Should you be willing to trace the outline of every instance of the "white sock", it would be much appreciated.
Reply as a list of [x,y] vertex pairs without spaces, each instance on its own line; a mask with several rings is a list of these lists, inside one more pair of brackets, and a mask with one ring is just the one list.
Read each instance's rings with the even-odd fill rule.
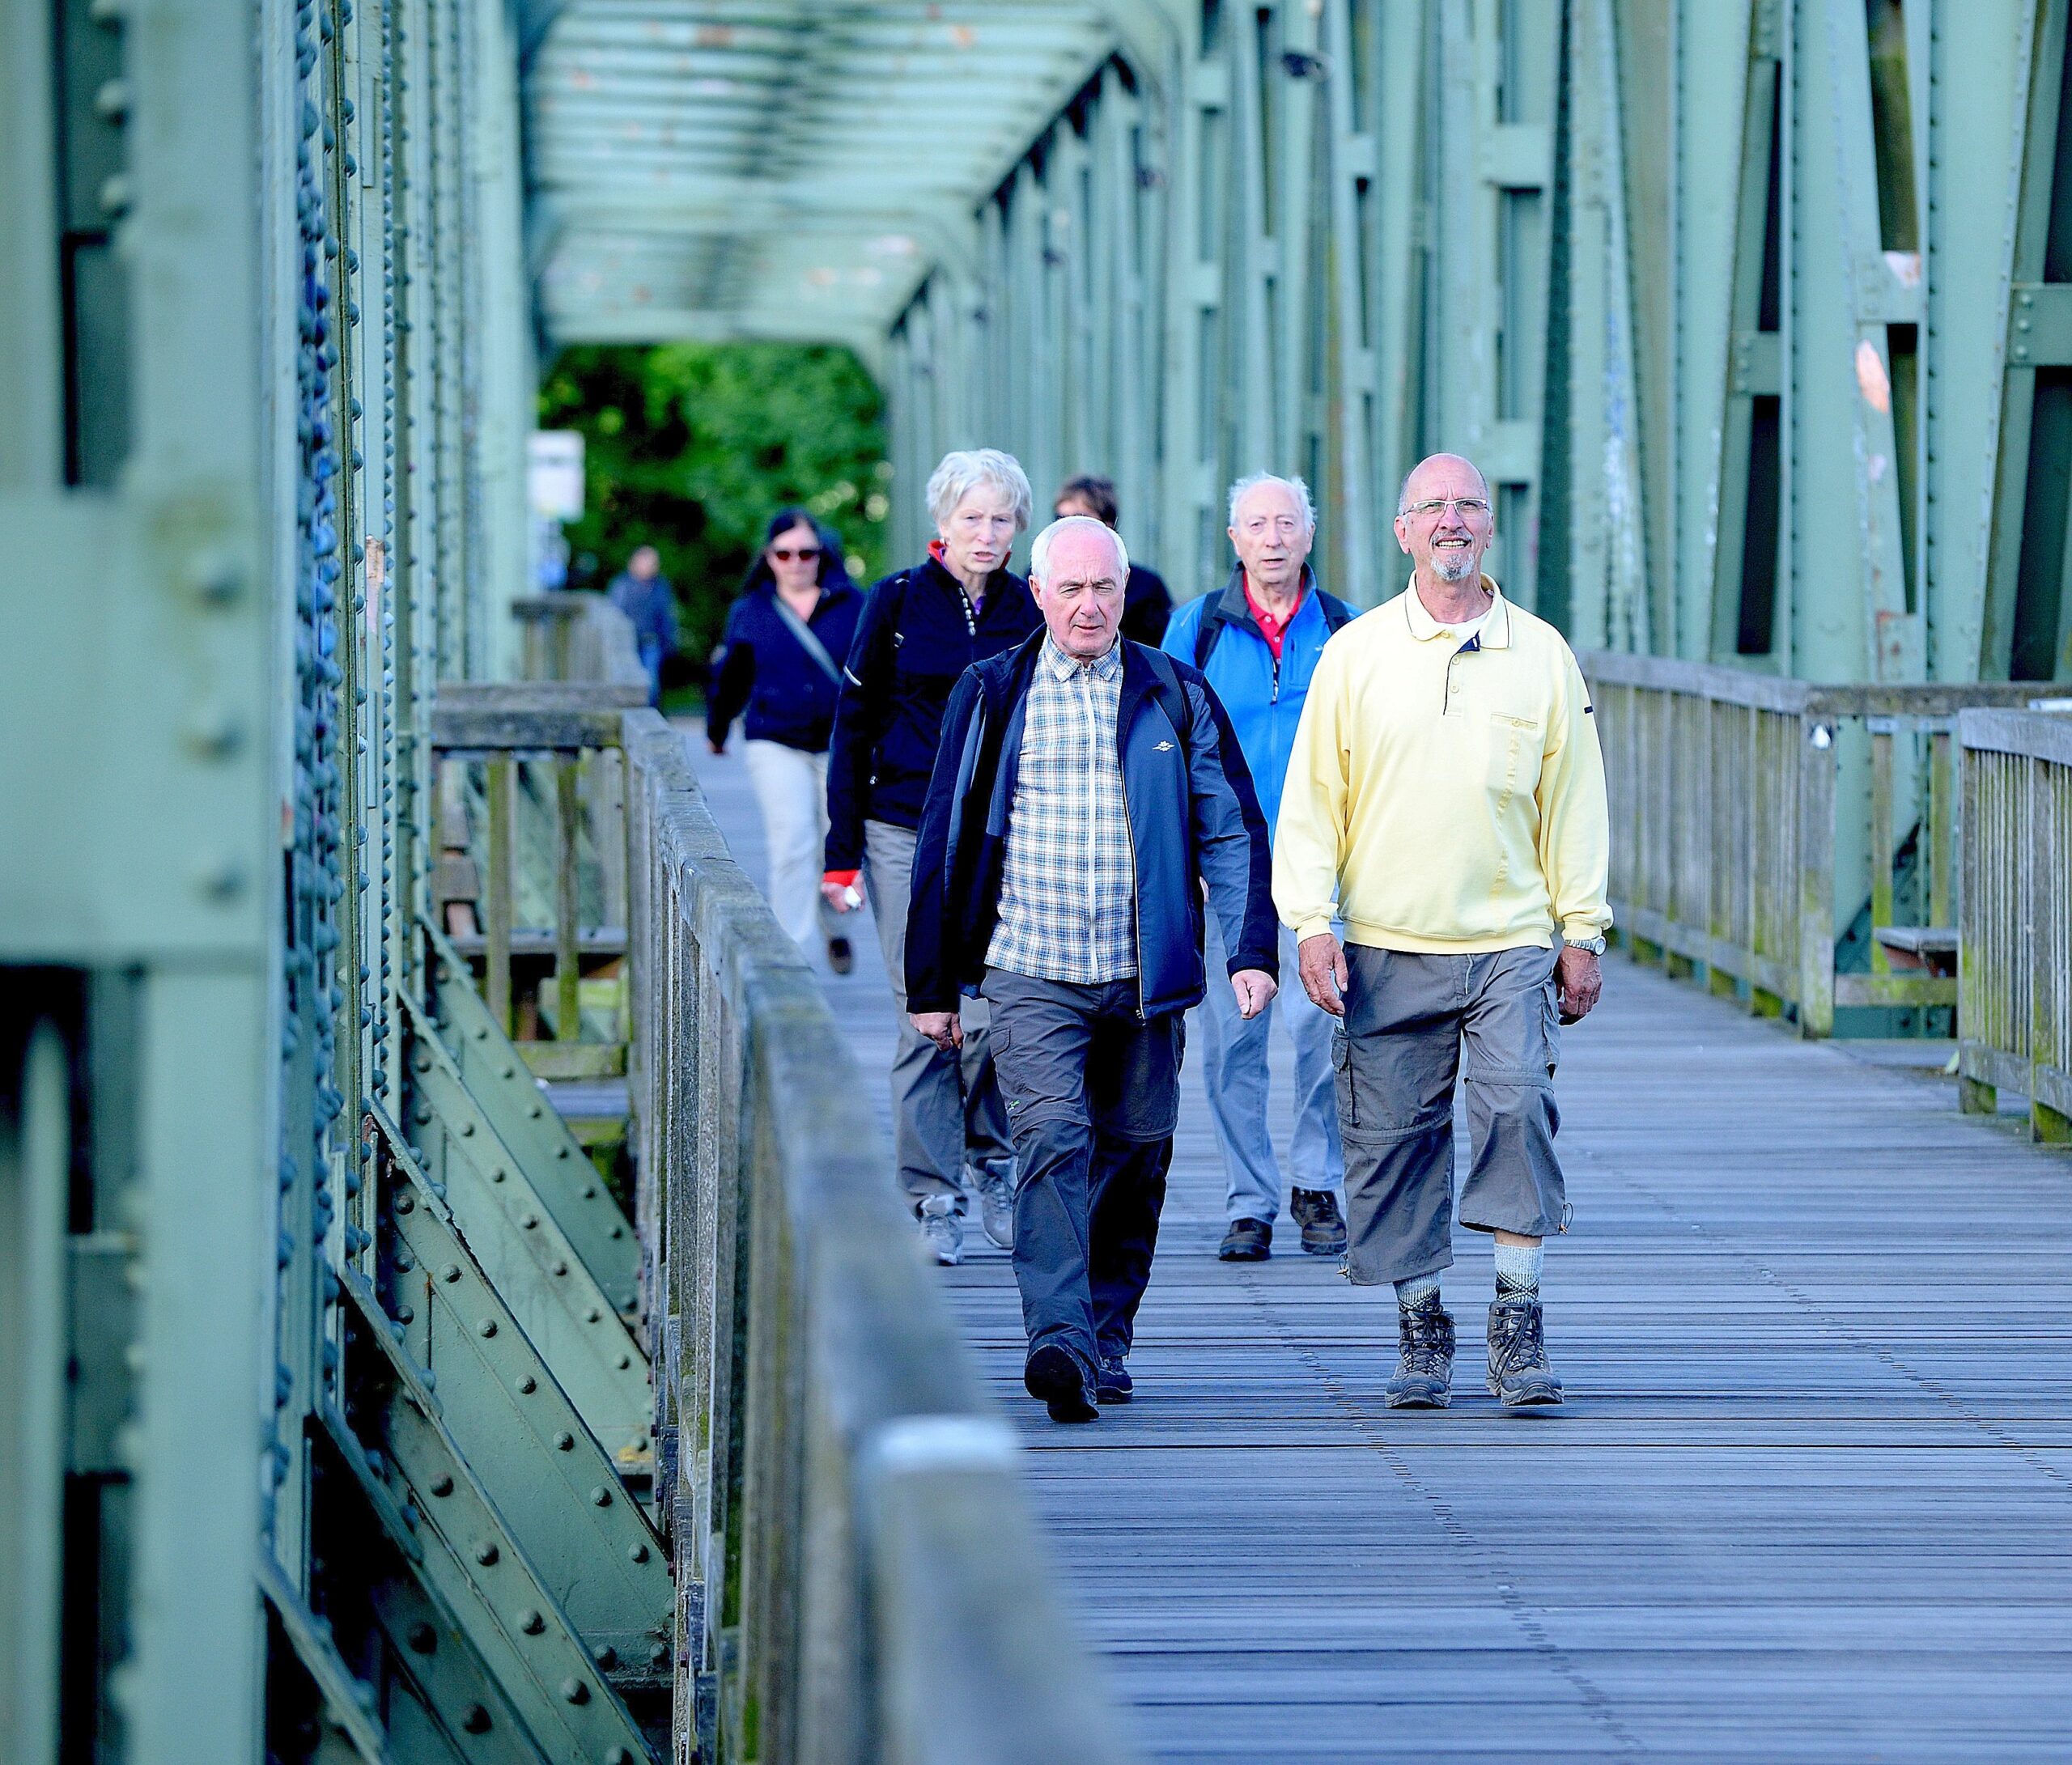
[[1441,1290],[1440,1277],[1435,1274],[1396,1281],[1394,1284],[1399,1306],[1414,1309],[1438,1303]]
[[1499,1295],[1507,1292],[1538,1292],[1543,1258],[1543,1243],[1528,1246],[1509,1245],[1500,1242],[1495,1245],[1495,1265]]

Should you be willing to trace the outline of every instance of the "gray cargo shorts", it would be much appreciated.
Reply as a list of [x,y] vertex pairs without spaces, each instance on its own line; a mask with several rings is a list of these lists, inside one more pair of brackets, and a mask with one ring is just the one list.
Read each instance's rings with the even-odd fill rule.
[[1435,1273],[1451,1264],[1454,1162],[1453,1098],[1457,1078],[1463,1078],[1472,1152],[1459,1197],[1460,1224],[1472,1229],[1547,1237],[1564,1229],[1565,1187],[1553,1143],[1560,1121],[1551,1086],[1559,1052],[1554,950],[1531,947],[1460,956],[1403,953],[1348,944],[1345,1015],[1332,1040],[1339,1122],[1345,1154],[1349,1277],[1357,1284],[1382,1284]]

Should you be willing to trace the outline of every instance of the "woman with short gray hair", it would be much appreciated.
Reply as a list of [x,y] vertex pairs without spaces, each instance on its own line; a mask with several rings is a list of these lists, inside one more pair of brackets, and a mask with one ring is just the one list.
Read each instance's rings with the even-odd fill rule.
[[970,664],[1024,642],[1043,628],[1025,581],[1007,568],[1013,540],[1030,523],[1033,499],[1027,477],[1012,455],[983,448],[947,453],[928,479],[925,494],[937,535],[922,563],[883,579],[869,590],[843,676],[830,746],[823,895],[840,911],[869,901],[895,1000],[900,1037],[892,1071],[896,1150],[902,1184],[939,1262],[959,1262],[969,1189],[977,1189],[986,1235],[1004,1250],[1013,1238],[1013,1151],[993,1074],[983,1004],[965,1014],[962,1048],[949,1053],[917,1034],[906,1014],[905,945],[913,851],[950,688]]

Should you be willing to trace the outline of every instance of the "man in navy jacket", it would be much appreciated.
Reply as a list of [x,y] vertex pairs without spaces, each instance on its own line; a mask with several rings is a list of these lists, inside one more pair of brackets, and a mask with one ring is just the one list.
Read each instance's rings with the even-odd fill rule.
[[1202,952],[1205,910],[1220,920],[1237,1008],[1247,1019],[1265,1008],[1276,991],[1278,931],[1270,900],[1267,838],[1234,732],[1198,671],[1118,635],[1128,565],[1121,541],[1097,520],[1070,516],[1047,528],[1034,547],[1031,576],[1045,631],[965,672],[950,698],[919,829],[906,940],[906,995],[915,1029],[947,1052],[962,1045],[961,997],[982,997],[991,1008],[992,1054],[1018,1160],[1013,1256],[1030,1347],[1024,1382],[1058,1421],[1087,1421],[1132,1391],[1125,1362],[1152,1261],[1177,1115],[1182,1014],[1208,986]]

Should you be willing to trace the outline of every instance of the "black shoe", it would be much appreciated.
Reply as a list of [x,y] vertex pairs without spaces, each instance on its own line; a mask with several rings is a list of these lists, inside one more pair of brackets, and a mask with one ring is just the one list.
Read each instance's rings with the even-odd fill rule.
[[1386,1387],[1386,1403],[1391,1407],[1446,1408],[1450,1402],[1450,1383],[1455,1342],[1454,1322],[1435,1295],[1428,1303],[1414,1308],[1399,1305],[1399,1357],[1397,1372]]
[[831,971],[839,975],[846,975],[851,971],[853,965],[853,953],[851,945],[847,938],[839,936],[828,938],[826,947],[827,957]]
[[1099,1361],[1096,1375],[1096,1398],[1098,1402],[1104,1405],[1129,1402],[1133,1396],[1133,1381],[1121,1356],[1102,1356]]
[[1296,1187],[1291,1189],[1289,1209],[1292,1216],[1301,1227],[1301,1248],[1306,1254],[1318,1256],[1343,1255],[1348,1246],[1348,1231],[1335,1196],[1329,1191],[1314,1191]]
[[1046,1402],[1051,1419],[1059,1423],[1085,1423],[1098,1419],[1098,1412],[1085,1369],[1081,1362],[1060,1343],[1051,1343],[1040,1345],[1030,1354],[1025,1367],[1025,1386],[1030,1394]]
[[1232,1221],[1217,1252],[1219,1259],[1227,1261],[1267,1260],[1273,1231],[1270,1223],[1247,1217]]
[[1557,1406],[1564,1402],[1563,1385],[1549,1365],[1544,1347],[1542,1309],[1535,1292],[1501,1289],[1488,1316],[1488,1389],[1508,1408]]

